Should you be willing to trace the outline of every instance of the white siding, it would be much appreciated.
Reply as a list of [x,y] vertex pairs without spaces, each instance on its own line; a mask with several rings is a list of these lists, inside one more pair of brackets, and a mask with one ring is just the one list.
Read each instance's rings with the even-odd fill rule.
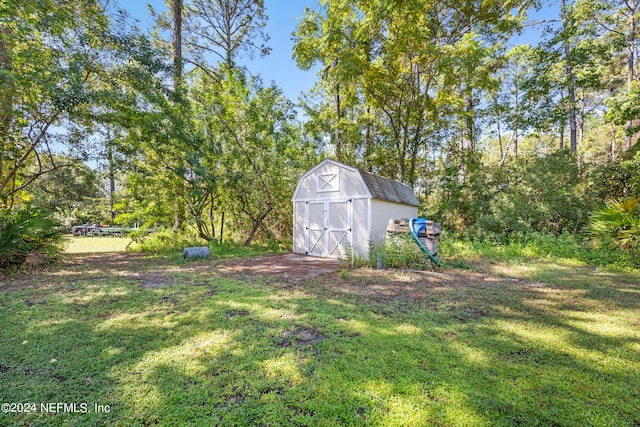
[[304,242],[305,236],[305,202],[294,202],[293,217],[293,253],[304,254],[305,252],[305,247]]
[[294,196],[296,201],[311,200],[334,200],[369,195],[358,172],[333,163],[328,162],[312,169],[303,175]]
[[[317,255],[330,256],[343,256],[346,240],[350,243],[356,256],[367,259],[370,240],[378,245],[384,240],[389,219],[394,218],[417,218],[418,208],[413,206],[390,202],[371,198],[371,193],[357,169],[328,160],[321,163],[304,174],[301,178],[292,199],[294,205],[293,220],[293,252],[303,254],[309,251]],[[310,232],[308,227],[315,228]],[[317,223],[324,220],[323,224]]]
[[352,237],[353,241],[351,242],[356,256],[364,258],[368,257],[369,234],[368,233],[368,199],[354,199],[353,204],[353,232]]
[[377,246],[384,240],[389,219],[414,218],[418,216],[418,209],[417,207],[373,199],[372,204],[371,219],[372,217],[371,234],[371,239]]

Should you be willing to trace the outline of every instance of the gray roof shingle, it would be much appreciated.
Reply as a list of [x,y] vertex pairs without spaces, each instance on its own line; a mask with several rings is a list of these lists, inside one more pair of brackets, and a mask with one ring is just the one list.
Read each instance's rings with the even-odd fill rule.
[[419,206],[419,203],[412,190],[409,186],[393,180],[386,178],[358,169],[366,185],[371,193],[373,198],[383,200],[414,206]]

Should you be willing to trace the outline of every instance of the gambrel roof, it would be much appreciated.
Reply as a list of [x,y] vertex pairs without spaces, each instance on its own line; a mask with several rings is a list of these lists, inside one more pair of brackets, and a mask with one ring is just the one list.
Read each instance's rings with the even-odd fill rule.
[[358,171],[370,192],[373,198],[383,200],[410,205],[411,206],[419,206],[419,203],[410,187],[399,182],[386,178],[358,169]]
[[[324,193],[330,191],[337,191],[341,188],[339,183],[340,179],[336,173],[328,173],[324,174],[317,171],[326,170],[326,165],[332,165],[341,169],[345,169],[352,172],[352,176],[359,181],[359,185],[366,194],[357,194],[359,197],[374,199],[412,206],[419,206],[419,203],[411,188],[404,184],[336,161],[331,159],[325,159],[304,174],[299,181],[293,196],[292,200],[295,201],[300,193],[301,187],[307,178],[312,177],[317,180],[317,190],[311,190],[308,183],[306,183],[305,191],[314,191]],[[356,194],[348,194],[351,196],[356,196]]]

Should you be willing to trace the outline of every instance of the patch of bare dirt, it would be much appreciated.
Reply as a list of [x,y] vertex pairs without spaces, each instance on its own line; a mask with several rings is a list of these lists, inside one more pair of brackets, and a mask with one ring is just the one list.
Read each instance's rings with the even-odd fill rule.
[[70,255],[60,263],[50,268],[20,273],[8,278],[0,279],[0,289],[7,291],[37,287],[45,287],[56,286],[61,283],[70,283],[89,280],[107,280],[117,278],[139,281],[142,288],[158,288],[171,285],[175,273],[198,273],[200,278],[205,279],[207,274],[245,277],[271,277],[282,279],[286,282],[295,282],[337,272],[339,267],[339,261],[334,259],[324,259],[292,254],[285,254],[253,257],[249,258],[214,259],[207,261],[191,262],[185,263],[160,257],[149,257],[139,253],[122,252]]
[[487,273],[456,270],[423,271],[382,270],[361,269],[325,275],[308,281],[300,282],[296,287],[303,292],[320,296],[329,299],[345,299],[354,304],[371,305],[373,311],[382,318],[406,312],[411,312],[418,306],[455,318],[464,323],[478,321],[490,315],[501,306],[517,304],[516,300],[526,294],[538,293],[538,289],[529,287],[524,283],[507,280],[484,281]]
[[226,314],[228,319],[234,319],[238,317],[246,317],[250,315],[250,312],[246,310],[228,310]]
[[150,288],[153,289],[167,286],[172,283],[171,277],[167,275],[162,275],[144,274],[146,275],[141,275],[140,279],[141,283],[141,288],[146,289]]
[[294,330],[285,330],[282,335],[283,341],[283,347],[291,347],[293,344],[297,347],[301,347],[314,344],[322,341],[328,338],[326,335],[320,332],[315,327],[302,327]]
[[288,279],[297,280],[313,278],[318,276],[337,272],[339,268],[339,261],[335,259],[331,259],[319,258],[295,254],[282,254],[276,255],[237,259],[232,259],[220,261],[215,270],[221,274],[230,275],[239,274],[251,276],[274,276]]
[[[497,275],[465,270],[411,271],[363,269],[341,271],[340,261],[293,254],[285,254],[229,259],[212,259],[208,261],[183,262],[160,257],[149,257],[135,253],[103,253],[99,254],[70,256],[54,269],[27,273],[5,280],[0,280],[0,292],[36,287],[43,291],[60,286],[67,286],[77,281],[122,279],[140,282],[140,288],[160,288],[175,283],[177,274],[189,273],[183,280],[194,281],[193,286],[208,286],[206,278],[221,275],[247,280],[254,278],[265,278],[276,286],[286,288],[292,287],[305,293],[330,298],[343,296],[355,302],[391,305],[397,310],[416,304],[427,305],[435,311],[454,309],[465,320],[479,319],[491,314],[489,307],[495,304],[497,295],[491,290],[519,287],[524,292],[539,292],[544,285],[536,283],[532,285],[523,280],[502,278]],[[303,343],[311,332],[299,331],[299,338]],[[499,298],[510,298],[510,292],[501,292]],[[249,313],[237,312],[228,315],[242,317]],[[216,290],[211,289],[210,294],[215,296]]]

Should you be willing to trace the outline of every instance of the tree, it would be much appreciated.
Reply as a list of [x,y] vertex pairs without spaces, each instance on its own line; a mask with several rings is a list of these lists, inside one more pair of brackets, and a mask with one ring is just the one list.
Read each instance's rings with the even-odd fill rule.
[[245,223],[245,247],[250,245],[260,227],[273,212],[290,210],[290,196],[293,192],[297,178],[307,165],[304,160],[307,149],[302,143],[295,121],[294,105],[284,97],[280,89],[274,86],[263,87],[258,80],[247,81],[239,70],[229,69],[223,82],[223,91],[212,97],[212,110],[216,112],[210,116],[210,126],[217,130],[217,136],[220,140],[221,154],[219,160],[221,164],[220,182],[222,202],[236,217],[241,223]]
[[[172,30],[173,78],[174,91],[180,93],[182,87],[183,69],[182,44],[183,42],[182,32],[183,14],[183,0],[172,0],[173,32]],[[174,229],[180,229],[185,219],[185,206],[184,181],[181,176],[176,177],[174,186],[176,190],[175,198]],[[176,170],[180,171],[184,168],[180,161],[176,165]]]
[[357,33],[357,26],[360,21],[358,10],[348,1],[341,0],[331,2],[325,1],[321,3],[326,9],[326,16],[306,8],[304,19],[298,26],[294,35],[296,40],[293,55],[299,67],[308,70],[317,65],[321,67],[322,84],[318,86],[327,95],[322,114],[331,128],[330,134],[335,150],[335,156],[338,161],[342,160],[346,129],[349,125],[346,118],[349,110],[359,101],[355,82],[368,56],[371,42],[365,31]]
[[105,211],[96,212],[96,208],[107,208],[103,202],[105,193],[101,185],[98,173],[90,168],[79,160],[59,155],[55,155],[46,160],[55,164],[46,166],[52,171],[44,175],[29,187],[28,196],[31,206],[54,213],[56,219],[68,228],[78,222],[97,221],[109,218]]
[[[430,1],[342,1],[322,2],[322,12],[308,10],[295,32],[294,57],[301,68],[307,69],[320,64],[321,89],[326,93],[325,99],[333,99],[333,114],[321,113],[313,116],[332,118],[324,121],[334,144],[336,157],[358,159],[360,152],[367,155],[362,161],[366,167],[413,185],[417,182],[420,156],[424,157],[440,140],[448,122],[459,123],[458,128],[452,132],[465,141],[466,148],[473,148],[478,135],[477,106],[482,93],[495,85],[491,76],[495,73],[494,54],[500,50],[489,45],[505,39],[516,27],[520,17],[511,13],[527,2],[505,4],[478,2],[469,2],[457,7]],[[318,111],[327,111],[330,103],[324,102],[318,106]]]
[[[194,0],[181,7],[183,30],[182,44],[183,50],[182,61],[193,68],[197,68],[213,77],[219,77],[216,62],[223,62],[228,67],[237,67],[237,59],[245,54],[252,58],[256,53],[263,56],[268,54],[270,50],[266,45],[269,38],[264,31],[267,19],[263,0]],[[174,30],[174,17],[177,12],[175,0],[170,0],[170,11],[165,13],[159,13],[150,7],[152,15],[156,16],[157,34],[156,40],[161,46],[168,43],[161,38],[159,32]],[[218,59],[212,61],[211,55]]]
[[[497,112],[499,146],[500,150],[500,165],[504,164],[512,146],[513,148],[513,156],[518,158],[518,147],[519,139],[531,125],[532,117],[529,99],[526,92],[527,80],[530,76],[531,68],[531,48],[527,45],[519,45],[508,51],[504,58],[504,65],[499,73],[504,91],[502,98],[503,105],[495,105],[493,111]],[[500,124],[501,119],[505,120],[511,135],[507,144],[503,150],[502,131]]]
[[[603,74],[604,86],[607,90],[605,103],[608,108],[607,117],[610,123],[625,127],[625,140],[623,151],[627,153],[633,144],[633,137],[638,131],[635,121],[640,117],[638,110],[633,107],[636,96],[636,86],[639,78],[638,69],[638,41],[639,29],[636,20],[640,2],[633,0],[624,1],[610,0],[595,2],[584,0],[578,3],[584,16],[596,29],[598,38],[602,46],[607,46],[609,57],[606,62],[607,72]],[[615,136],[615,132],[612,136],[612,145]]]
[[188,9],[186,23],[188,36],[186,40],[186,44],[194,55],[194,64],[201,66],[205,63],[204,56],[207,52],[211,52],[222,60],[229,67],[237,66],[237,60],[243,53],[251,57],[256,53],[263,56],[268,54],[270,49],[265,45],[269,38],[264,31],[267,19],[263,0],[193,0]]
[[[0,16],[5,17],[0,24],[0,61],[2,68],[0,83],[3,93],[0,110],[0,203],[4,208],[11,209],[17,194],[29,186],[40,176],[50,171],[54,163],[44,161],[45,156],[52,157],[52,142],[79,143],[78,132],[54,135],[53,128],[85,120],[88,106],[95,103],[100,95],[94,84],[105,65],[101,55],[109,38],[109,24],[103,7],[96,1],[65,2],[59,1],[41,2],[33,0],[19,1],[10,0],[0,3]],[[25,170],[28,164],[36,164],[37,168],[26,174]]]

